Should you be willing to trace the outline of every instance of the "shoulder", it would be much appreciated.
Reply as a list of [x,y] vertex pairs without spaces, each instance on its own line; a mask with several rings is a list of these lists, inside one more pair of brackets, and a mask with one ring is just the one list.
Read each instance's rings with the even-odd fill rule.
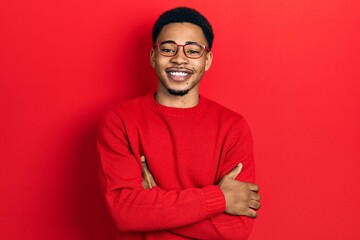
[[116,112],[130,113],[145,107],[149,100],[152,95],[153,94],[147,94],[142,96],[126,100],[116,103],[116,104],[109,108],[109,110]]
[[245,118],[241,114],[234,111],[214,101],[207,98],[203,98],[203,99],[207,106],[206,117],[223,132],[226,132],[231,138],[235,138],[242,135],[246,135],[251,136],[251,130],[248,123]]
[[114,104],[105,109],[104,114],[103,112],[101,123],[107,122],[121,122],[129,120],[129,121],[137,119],[137,118],[145,115],[148,108],[149,103],[148,102],[151,97],[151,93],[146,95],[126,100],[121,101]]
[[234,111],[212,100],[205,97],[202,97],[202,102],[203,100],[205,105],[206,103],[207,109],[207,113],[211,115],[212,116],[220,118],[220,120],[225,121],[231,121],[238,122],[245,121],[244,117],[241,114]]
[[134,115],[138,115],[141,114],[148,109],[150,99],[151,99],[152,94],[147,94],[142,96],[118,102],[109,107],[105,110],[105,115],[115,115],[121,118],[128,116],[130,117]]

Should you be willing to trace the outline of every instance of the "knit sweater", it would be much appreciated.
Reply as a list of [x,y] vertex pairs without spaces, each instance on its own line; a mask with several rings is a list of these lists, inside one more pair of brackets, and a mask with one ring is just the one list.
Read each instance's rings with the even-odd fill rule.
[[[172,108],[158,104],[154,98],[154,94],[149,94],[141,97],[123,102],[108,110],[104,116],[99,128],[98,147],[101,166],[100,170],[101,182],[108,207],[118,229],[118,239],[247,239],[252,229],[253,220],[243,216],[235,216],[224,213],[226,205],[224,196],[218,184],[222,177],[229,172],[239,163],[243,164],[242,172],[238,175],[237,180],[249,182],[254,182],[253,142],[249,128],[242,116],[202,96],[199,102],[195,107],[187,108]],[[143,154],[146,158],[147,165],[158,186],[145,190],[142,185],[142,167],[140,159]]]

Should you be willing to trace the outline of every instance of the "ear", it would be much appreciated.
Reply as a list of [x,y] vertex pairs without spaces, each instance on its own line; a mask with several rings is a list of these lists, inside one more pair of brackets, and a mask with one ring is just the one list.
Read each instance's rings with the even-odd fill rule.
[[155,68],[155,60],[156,50],[155,52],[154,48],[152,48],[150,54],[150,63],[153,68]]
[[208,71],[210,68],[212,63],[213,55],[211,51],[207,53],[205,61],[206,61],[205,64],[205,71]]

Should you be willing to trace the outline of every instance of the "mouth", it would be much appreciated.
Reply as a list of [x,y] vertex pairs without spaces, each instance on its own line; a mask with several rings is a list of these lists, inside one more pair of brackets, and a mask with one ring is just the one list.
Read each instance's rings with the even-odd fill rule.
[[190,78],[190,77],[193,73],[193,71],[187,69],[183,69],[169,68],[171,69],[167,69],[166,72],[169,78],[174,81],[181,82],[181,81],[185,81]]

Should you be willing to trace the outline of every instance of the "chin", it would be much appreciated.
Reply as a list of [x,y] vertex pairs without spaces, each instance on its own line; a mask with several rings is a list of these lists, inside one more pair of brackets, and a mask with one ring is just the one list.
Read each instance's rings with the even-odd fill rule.
[[181,90],[177,90],[168,88],[169,89],[167,89],[170,94],[176,96],[183,96],[189,93],[190,89]]

